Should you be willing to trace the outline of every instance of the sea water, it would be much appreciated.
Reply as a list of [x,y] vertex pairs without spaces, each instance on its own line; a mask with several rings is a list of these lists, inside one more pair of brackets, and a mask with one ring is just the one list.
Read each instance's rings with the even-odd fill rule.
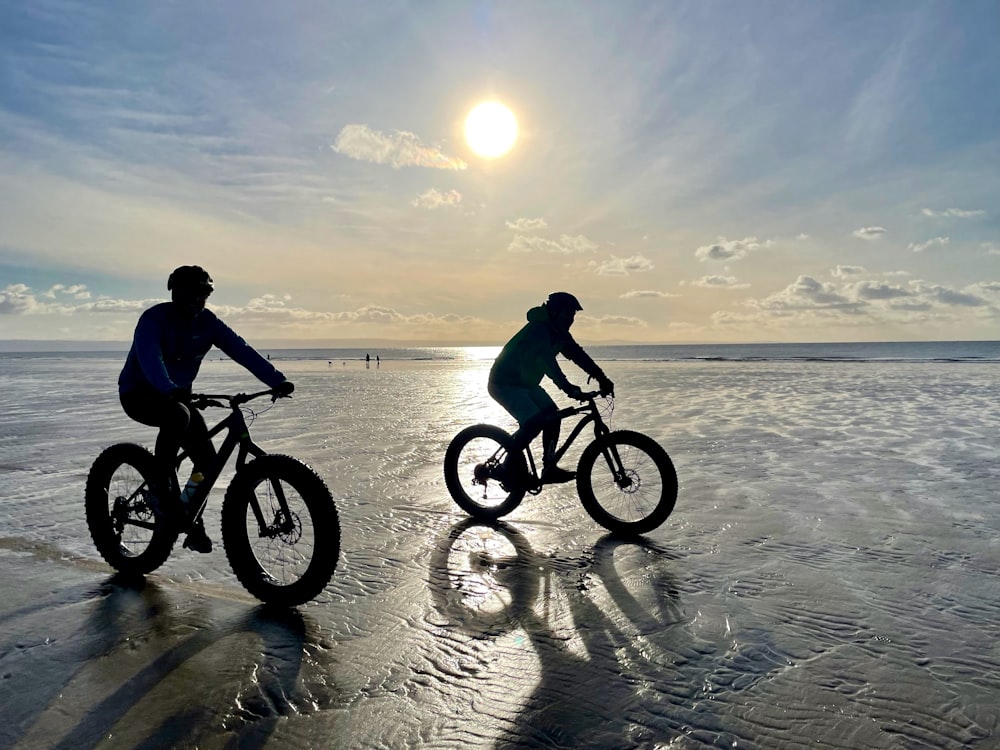
[[[467,423],[491,422],[512,430],[512,420],[485,393],[492,349],[276,350],[266,352],[296,385],[294,399],[260,403],[251,430],[262,447],[304,459],[325,479],[337,503],[342,525],[342,558],[327,592],[297,613],[277,615],[258,608],[230,573],[219,536],[218,511],[231,471],[214,488],[206,518],[217,551],[203,556],[179,548],[140,590],[116,582],[91,545],[81,503],[88,466],[104,446],[125,440],[151,446],[156,433],[125,418],[114,389],[123,353],[0,354],[0,556],[8,573],[0,584],[0,704],[5,706],[0,746],[93,746],[104,736],[126,748],[146,742],[217,745],[236,739],[249,746],[518,747],[989,747],[998,741],[1000,637],[1000,344],[974,343],[591,348],[617,387],[610,427],[643,431],[665,446],[676,466],[681,485],[675,511],[663,526],[634,543],[608,536],[582,510],[572,484],[548,488],[494,527],[472,524],[448,497],[440,468],[447,443]],[[214,355],[203,365],[198,391],[251,391],[260,385],[233,363]],[[586,378],[566,362],[570,379],[584,385]]]

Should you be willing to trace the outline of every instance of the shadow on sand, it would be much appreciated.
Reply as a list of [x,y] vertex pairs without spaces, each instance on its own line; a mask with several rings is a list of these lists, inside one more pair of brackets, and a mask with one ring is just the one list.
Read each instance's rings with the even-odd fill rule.
[[[180,605],[153,582],[140,578],[113,576],[86,595],[81,603],[91,610],[81,624],[60,636],[46,658],[32,660],[25,690],[4,708],[14,718],[13,730],[23,743],[77,750],[96,747],[113,735],[120,740],[127,736],[134,747],[195,746],[206,740],[218,742],[221,735],[240,748],[263,748],[280,718],[296,711],[294,702],[309,626],[299,611],[258,606],[231,615],[206,618],[200,610],[202,600]],[[202,735],[209,727],[215,741]]]
[[[686,638],[679,592],[675,580],[662,566],[673,558],[669,551],[646,540],[626,541],[607,534],[577,560],[536,554],[524,535],[510,524],[466,520],[453,527],[437,547],[429,572],[434,606],[454,626],[476,639],[494,639],[520,628],[538,656],[541,674],[537,686],[495,747],[609,747],[641,741],[642,712],[653,710],[663,695],[664,685],[675,678],[670,655],[682,649]],[[641,566],[622,574],[616,565],[616,552],[625,552],[630,559],[643,558]],[[550,611],[557,598],[569,603],[568,617]],[[571,640],[584,645],[582,650],[568,647]]]

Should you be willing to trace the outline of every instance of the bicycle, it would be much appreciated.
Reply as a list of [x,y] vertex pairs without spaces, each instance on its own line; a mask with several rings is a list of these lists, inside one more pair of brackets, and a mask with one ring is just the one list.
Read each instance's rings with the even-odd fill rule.
[[223,545],[233,573],[248,592],[265,603],[293,606],[310,601],[326,587],[336,568],[340,545],[339,515],[328,487],[313,469],[291,456],[267,453],[250,438],[249,424],[257,414],[243,405],[265,395],[279,398],[273,389],[250,394],[224,395],[192,395],[190,403],[194,408],[227,407],[231,412],[208,432],[210,438],[226,431],[213,465],[199,468],[204,476],[187,504],[193,511],[178,523],[154,511],[164,494],[180,507],[176,470],[188,454],[182,451],[172,468],[165,470],[148,449],[133,443],[118,443],[107,448],[97,457],[87,476],[85,499],[86,520],[95,546],[106,562],[121,573],[142,575],[153,571],[167,560],[180,533],[188,531],[199,522],[207,506],[209,493],[235,450],[236,471],[226,491],[221,511]]
[[[580,393],[579,400],[587,403],[558,411],[559,420],[582,416],[552,458],[558,462],[588,424],[594,423],[594,440],[583,450],[578,463],[576,481],[577,491],[584,509],[600,525],[612,532],[624,535],[643,534],[660,526],[674,509],[678,487],[676,471],[666,451],[650,437],[634,431],[609,429],[595,399],[601,392]],[[463,429],[453,438],[445,454],[444,471],[446,485],[454,501],[472,516],[480,520],[493,521],[514,511],[527,494],[538,495],[543,486],[530,446],[518,451],[510,434],[495,425],[479,424]],[[614,406],[613,395],[605,396],[609,418]]]

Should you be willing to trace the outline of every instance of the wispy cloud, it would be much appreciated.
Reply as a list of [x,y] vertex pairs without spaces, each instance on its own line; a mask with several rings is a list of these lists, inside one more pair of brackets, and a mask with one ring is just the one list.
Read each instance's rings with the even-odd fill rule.
[[582,235],[575,236],[563,235],[557,240],[552,240],[540,237],[516,235],[508,247],[508,251],[514,253],[539,253],[562,254],[566,255],[580,253],[591,252],[597,248],[595,244]]
[[741,240],[734,240],[728,241],[721,237],[718,242],[697,248],[695,252],[695,257],[702,261],[713,260],[736,260],[744,258],[751,252],[774,244],[771,240],[760,241],[755,237],[747,237]]
[[507,227],[518,232],[531,232],[546,229],[548,225],[544,218],[531,219],[529,218],[517,218],[519,219],[505,221]]
[[681,296],[672,293],[654,290],[631,290],[618,296],[622,299],[636,299],[651,298],[655,299],[676,297]]
[[923,216],[935,218],[971,218],[985,215],[986,211],[979,209],[973,210],[969,210],[954,208],[950,208],[942,210],[936,210],[928,208],[924,208],[921,212]]
[[653,262],[641,254],[637,254],[632,256],[624,258],[613,256],[608,260],[600,262],[594,261],[590,262],[589,267],[599,275],[610,275],[619,276],[650,271],[654,268]]
[[884,227],[878,226],[872,226],[868,227],[862,227],[857,229],[852,232],[852,236],[866,240],[873,240],[878,239],[885,235],[887,231]]
[[932,238],[922,243],[911,243],[908,247],[911,251],[919,253],[924,251],[933,246],[944,246],[949,244],[949,237],[943,236]]
[[451,170],[466,170],[468,165],[464,160],[446,155],[437,148],[423,144],[417,135],[404,131],[395,131],[389,134],[374,130],[363,124],[349,124],[342,129],[331,147],[335,152],[353,159],[392,166],[397,169],[403,167],[421,167]]
[[692,286],[706,288],[729,289],[740,289],[749,287],[750,283],[740,282],[736,277],[716,275],[707,275],[688,283]]
[[456,190],[452,189],[443,193],[433,188],[426,191],[411,202],[413,206],[430,210],[437,209],[443,207],[456,207],[460,205],[462,200],[462,195]]
[[839,265],[830,271],[834,277],[841,278],[847,278],[863,274],[867,271],[864,267],[851,265]]

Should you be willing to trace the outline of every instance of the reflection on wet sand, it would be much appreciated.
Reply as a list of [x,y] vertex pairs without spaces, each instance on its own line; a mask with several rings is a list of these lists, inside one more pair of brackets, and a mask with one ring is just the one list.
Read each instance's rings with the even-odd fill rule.
[[[494,706],[486,710],[495,716],[514,715],[499,733],[496,747],[608,747],[620,745],[622,736],[637,742],[654,740],[635,720],[643,711],[653,711],[661,693],[663,656],[682,650],[683,629],[670,627],[681,622],[678,590],[668,572],[646,582],[643,592],[630,592],[615,568],[615,550],[626,543],[608,534],[595,544],[588,559],[574,560],[536,555],[525,536],[509,524],[466,521],[454,526],[439,547],[430,567],[430,584],[436,607],[458,628],[474,638],[492,640],[502,659],[523,664],[516,651],[527,641],[537,656],[536,674],[516,671],[509,675],[506,695],[515,696],[525,682],[536,685],[518,706]],[[627,545],[669,561],[669,553],[644,540]],[[609,610],[598,605],[587,590],[599,583],[608,595]],[[510,643],[499,638],[514,629],[520,634]],[[624,671],[641,675],[645,677],[623,676]]]
[[[264,747],[279,718],[301,711],[300,670],[308,634],[307,619],[297,610],[274,610],[215,602],[183,611],[161,587],[151,581],[114,576],[69,606],[87,612],[80,623],[52,641],[56,644],[47,660],[34,660],[33,671],[40,680],[35,690],[26,685],[24,704],[6,707],[16,713],[26,730],[17,747],[90,748],[106,744],[125,747],[193,746],[212,738],[227,737],[241,748]],[[223,616],[208,611],[218,604],[229,611]]]

